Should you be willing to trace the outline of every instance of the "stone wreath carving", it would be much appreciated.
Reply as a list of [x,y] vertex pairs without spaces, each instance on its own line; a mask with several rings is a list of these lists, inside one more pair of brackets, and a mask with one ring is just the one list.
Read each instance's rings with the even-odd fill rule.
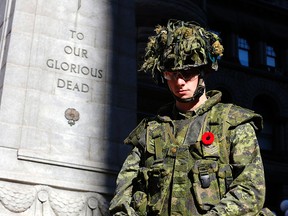
[[[99,194],[91,192],[75,192],[62,190],[40,185],[33,186],[8,183],[4,182],[0,182],[0,201],[8,215],[22,216],[23,215],[52,216],[107,216],[109,215],[107,202],[103,196]],[[3,208],[0,208],[0,215],[6,215],[2,211]]]

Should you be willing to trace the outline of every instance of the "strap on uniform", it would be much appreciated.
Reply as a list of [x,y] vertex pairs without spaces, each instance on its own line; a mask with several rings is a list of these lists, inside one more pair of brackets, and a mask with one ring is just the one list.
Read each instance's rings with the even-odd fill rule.
[[[219,145],[214,145],[214,146],[216,150],[216,147],[221,148],[221,151],[220,149],[213,151],[208,151],[213,145],[209,146],[210,148],[204,148],[202,154],[203,152],[203,156],[212,156],[221,158],[221,161],[225,164],[227,164],[227,169],[229,169],[229,153],[227,147],[227,142],[226,140],[227,132],[230,126],[228,119],[229,117],[229,113],[233,104],[227,104],[227,105],[222,108],[224,109],[219,109],[217,108],[206,117],[203,126],[199,135],[203,134],[204,130],[206,130],[206,127],[209,126],[212,132],[217,134],[219,138]],[[200,179],[202,187],[208,186],[208,188],[210,184],[209,180],[210,181],[209,175],[207,176],[205,172],[205,167],[203,168],[199,167],[200,177]],[[231,171],[226,170],[228,171],[225,171],[225,182],[226,192],[229,188],[229,187],[233,181],[233,177]],[[209,124],[209,120],[215,123],[215,117],[221,121],[217,124],[213,125],[206,125]],[[219,156],[220,152],[222,153],[221,157]]]
[[229,125],[227,120],[229,115],[228,115],[232,106],[233,106],[233,104],[229,104],[224,110],[222,116],[223,117],[222,124],[222,137],[220,138],[220,142],[221,140],[226,138],[226,134],[230,125]]
[[160,136],[156,138],[155,139],[155,150],[156,160],[163,159],[163,152],[162,154],[163,146],[162,148],[163,143],[161,143],[161,139]]
[[230,175],[225,177],[225,181],[226,191],[230,190],[229,189],[229,187],[233,181],[233,176]]

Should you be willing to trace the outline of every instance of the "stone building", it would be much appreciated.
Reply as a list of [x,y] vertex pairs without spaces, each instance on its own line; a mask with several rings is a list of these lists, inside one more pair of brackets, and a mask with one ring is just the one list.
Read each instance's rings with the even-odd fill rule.
[[135,30],[135,17],[134,1],[84,0],[48,0],[0,0],[0,8],[0,143],[0,216],[7,216],[83,216],[108,215],[108,199],[114,191],[115,179],[123,153],[124,149],[121,141],[136,123],[136,62],[135,54],[136,46],[134,34]]

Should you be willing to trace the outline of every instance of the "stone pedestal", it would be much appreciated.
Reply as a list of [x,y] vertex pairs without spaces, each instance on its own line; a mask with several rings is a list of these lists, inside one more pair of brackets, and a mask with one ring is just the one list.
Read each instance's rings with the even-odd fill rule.
[[122,141],[135,125],[136,119],[136,71],[134,27],[134,5],[130,1],[98,0],[48,0],[5,0],[0,3],[1,26],[0,57],[1,68],[0,86],[0,215],[35,215],[39,216],[70,215],[96,215],[107,214],[107,199],[114,191],[116,175],[123,160],[122,156],[124,149]]

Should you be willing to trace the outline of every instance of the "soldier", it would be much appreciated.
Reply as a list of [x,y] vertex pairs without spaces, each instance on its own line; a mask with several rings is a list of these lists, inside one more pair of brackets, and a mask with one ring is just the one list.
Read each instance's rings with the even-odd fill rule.
[[221,103],[221,92],[215,90],[206,92],[205,85],[205,77],[209,72],[218,69],[217,60],[221,57],[224,50],[218,35],[201,27],[196,23],[177,20],[169,20],[167,26],[156,26],[155,35],[150,37],[146,49],[144,61],[140,70],[151,73],[152,77],[157,81],[161,80],[166,83],[175,99],[175,101],[161,108],[156,116],[152,118],[145,118],[130,134],[123,143],[133,146],[132,150],[126,159],[118,176],[116,193],[111,201],[109,210],[112,215],[181,215],[185,216],[204,215],[229,215],[234,216],[241,215],[274,215],[267,209],[262,210],[265,199],[265,183],[263,166],[258,143],[255,132],[262,130],[262,117],[250,110],[231,104]]

